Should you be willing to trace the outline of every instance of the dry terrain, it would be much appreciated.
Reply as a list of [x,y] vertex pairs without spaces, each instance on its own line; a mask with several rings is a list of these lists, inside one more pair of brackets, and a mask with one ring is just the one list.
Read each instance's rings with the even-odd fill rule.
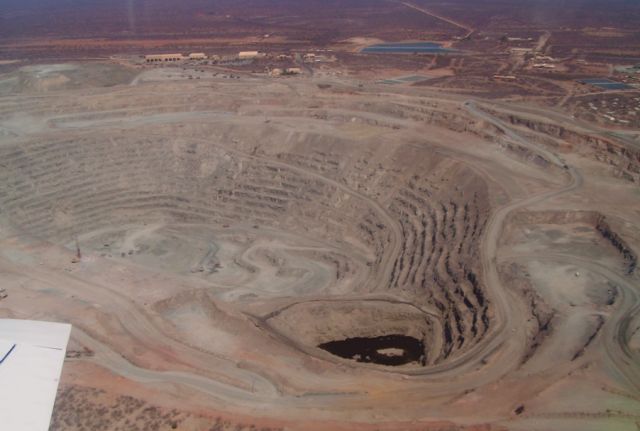
[[[52,2],[45,17],[39,0],[7,0],[0,11],[0,289],[0,317],[71,322],[73,329],[51,426],[52,431],[111,430],[253,431],[258,430],[476,430],[623,430],[640,430],[640,189],[640,60],[639,7],[628,2],[537,2],[532,11],[508,1],[278,1],[265,0],[157,2]],[[454,51],[435,53],[375,54],[360,51],[371,44],[433,40]],[[145,64],[143,54],[204,51],[210,58],[174,63]],[[238,50],[264,51],[263,58],[238,59]],[[614,88],[598,87],[588,78],[610,79]],[[274,69],[298,68],[292,76],[275,76]]]
[[186,78],[183,68],[131,68],[112,63],[68,63],[22,67],[3,76],[0,104],[1,214],[0,276],[8,297],[0,302],[2,316],[67,321],[75,325],[51,430],[102,429],[479,429],[636,429],[640,404],[640,333],[637,252],[640,243],[638,193],[640,154],[636,143],[554,111],[433,92],[425,88],[353,83],[350,79],[239,77],[202,73],[197,80]]

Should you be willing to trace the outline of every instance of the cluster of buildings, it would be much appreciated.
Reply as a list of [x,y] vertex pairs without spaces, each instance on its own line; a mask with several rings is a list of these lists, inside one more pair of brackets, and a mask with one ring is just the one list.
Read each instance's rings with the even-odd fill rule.
[[608,121],[624,125],[628,125],[632,123],[637,124],[640,122],[640,97],[624,97],[622,94],[612,98],[605,98],[595,99],[588,102],[588,107],[593,115],[599,115]]
[[[204,53],[190,53],[187,57],[180,53],[171,53],[167,54],[159,54],[145,55],[144,59],[146,63],[155,63],[176,62],[190,60],[205,60],[210,59],[219,60],[220,56],[212,56],[210,57]],[[257,51],[242,51],[237,54],[236,58],[241,60],[254,59],[263,57],[266,55]]]
[[173,62],[182,61],[190,59],[194,60],[201,59],[205,59],[208,57],[203,53],[192,53],[187,56],[183,56],[183,54],[177,53],[173,53],[171,54],[163,54],[145,55],[145,62],[149,63],[168,62]]
[[556,68],[556,64],[552,64],[557,61],[549,56],[542,55],[536,54],[532,60],[532,67],[537,68],[548,69],[552,69]]
[[[238,63],[239,62],[243,63],[248,60],[252,60],[266,58],[268,54],[257,51],[241,51],[236,54],[223,57],[219,55],[209,55],[197,52],[186,55],[179,53],[156,54],[144,55],[144,61],[148,64],[164,64],[188,61],[200,61],[209,60],[221,65]],[[313,63],[327,60],[327,56],[317,55],[310,52],[305,54],[284,54],[272,55],[271,58],[278,61]],[[273,77],[296,75],[302,74],[303,70],[299,67],[277,67],[265,70]]]
[[[333,51],[331,50],[316,50],[324,52],[318,53],[311,52],[303,53],[275,53],[269,54],[258,51],[241,51],[236,54],[230,55],[210,55],[200,52],[196,52],[185,55],[178,53],[169,53],[144,55],[144,63],[151,65],[166,65],[193,61],[196,64],[216,64],[220,66],[247,66],[254,60],[267,58],[281,63],[277,65],[270,62],[265,63],[264,73],[268,73],[269,76],[275,77],[300,75],[304,73],[303,68],[308,68],[305,64],[311,64],[335,61],[335,57],[324,53]],[[300,67],[293,66],[298,64]]]

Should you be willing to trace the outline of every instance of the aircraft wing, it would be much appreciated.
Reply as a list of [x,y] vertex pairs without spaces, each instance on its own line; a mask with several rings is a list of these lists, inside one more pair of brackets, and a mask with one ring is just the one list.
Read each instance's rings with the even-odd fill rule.
[[0,429],[15,431],[48,431],[57,390],[72,325],[67,324],[22,320],[0,319]]

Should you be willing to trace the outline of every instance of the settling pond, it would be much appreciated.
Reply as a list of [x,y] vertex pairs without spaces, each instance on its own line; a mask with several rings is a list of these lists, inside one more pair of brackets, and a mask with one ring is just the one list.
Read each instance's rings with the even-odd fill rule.
[[430,42],[409,42],[405,43],[387,43],[372,45],[361,50],[362,53],[410,53],[441,54],[454,52],[455,50],[443,48],[441,44]]

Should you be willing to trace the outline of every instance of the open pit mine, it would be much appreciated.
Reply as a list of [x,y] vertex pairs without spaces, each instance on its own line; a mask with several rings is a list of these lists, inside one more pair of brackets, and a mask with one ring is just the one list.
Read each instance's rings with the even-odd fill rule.
[[[640,250],[640,152],[629,135],[610,133],[554,111],[455,95],[426,88],[364,84],[340,78],[291,78],[278,80],[262,77],[179,79],[180,68],[145,69],[133,75],[112,63],[25,66],[0,78],[0,311],[3,317],[67,322],[73,325],[51,430],[279,430],[636,430],[640,419],[640,296],[636,250]],[[105,76],[122,79],[104,86]]]

